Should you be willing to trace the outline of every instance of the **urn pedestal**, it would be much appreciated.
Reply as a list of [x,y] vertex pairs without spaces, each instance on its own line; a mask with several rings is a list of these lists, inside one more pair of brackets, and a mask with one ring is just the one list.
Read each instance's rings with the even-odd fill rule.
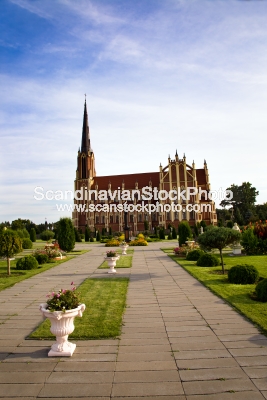
[[105,257],[105,261],[107,261],[109,268],[109,269],[108,273],[113,274],[117,272],[115,268],[114,268],[116,265],[116,263],[119,258],[120,257]]
[[74,330],[74,318],[77,316],[81,317],[86,307],[85,304],[81,304],[76,308],[71,310],[61,311],[50,311],[46,309],[47,305],[45,302],[44,304],[40,304],[39,308],[44,318],[49,318],[51,325],[50,330],[52,334],[56,336],[56,342],[51,347],[51,349],[48,354],[49,357],[56,357],[72,356],[73,353],[77,345],[68,341],[68,337]]
[[126,253],[128,247],[129,247],[127,244],[126,245],[122,245],[120,246],[122,250],[122,255],[127,255],[127,251]]

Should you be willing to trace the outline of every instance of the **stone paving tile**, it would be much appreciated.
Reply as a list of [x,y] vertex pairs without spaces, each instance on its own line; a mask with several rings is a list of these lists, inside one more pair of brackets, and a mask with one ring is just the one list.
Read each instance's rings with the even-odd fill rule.
[[267,367],[244,367],[243,369],[250,378],[267,378]]
[[207,337],[206,335],[200,336],[189,336],[189,337],[185,335],[181,337],[169,337],[169,340],[172,345],[174,343],[187,344],[191,345],[189,344],[209,343],[221,343],[216,335],[212,334],[210,336],[210,333]]
[[267,340],[262,339],[262,340],[243,341],[239,341],[229,342],[230,341],[224,342],[225,347],[226,347],[229,349],[233,349],[252,348],[267,348]]
[[128,361],[132,362],[147,361],[171,361],[173,357],[171,351],[167,352],[166,351],[164,352],[157,352],[153,353],[149,352],[129,353],[121,353],[119,352],[117,359],[118,362],[123,362]]
[[255,384],[258,389],[262,391],[262,390],[267,391],[267,377],[263,377],[265,378],[252,379],[253,383]]
[[5,362],[1,362],[0,365],[0,372],[1,374],[7,372],[11,373],[16,372],[22,372],[20,371],[28,372],[32,371],[37,372],[49,372],[53,371],[57,364],[57,362],[53,362],[50,359],[51,363],[41,363],[31,362],[27,363],[21,362],[15,363]]
[[174,370],[168,370],[166,371],[162,370],[160,371],[145,371],[141,371],[119,372],[115,372],[114,381],[115,383],[138,382],[163,382],[176,381],[174,382],[180,381],[180,379],[178,371]]
[[267,391],[263,391],[261,392],[265,399],[267,399]]
[[68,383],[67,384],[73,383],[74,384],[95,383],[99,384],[106,383],[112,383],[113,381],[114,372],[112,371],[70,371],[52,372],[46,381],[47,383],[62,384]]
[[120,341],[120,346],[141,346],[160,345],[169,345],[169,341],[168,341],[167,337],[163,338],[141,339],[133,339],[122,338]]
[[251,335],[245,334],[240,334],[235,335],[218,335],[220,340],[223,342],[226,342],[231,341],[229,342],[236,341],[240,341],[244,340],[245,341],[262,340],[266,340],[266,336],[261,334],[253,334],[255,335],[249,334]]
[[[153,394],[153,400],[186,400],[186,397],[183,395],[165,396],[154,396]],[[139,400],[152,399],[151,395],[150,397],[143,396],[141,397],[138,396],[134,396],[128,397],[129,396],[123,397],[125,396],[120,397],[114,396],[116,397],[112,397],[112,400]],[[102,398],[100,399],[102,400]],[[203,398],[202,400],[204,400]]]
[[169,344],[165,344],[167,345],[142,345],[138,346],[136,345],[124,346],[120,346],[119,350],[120,354],[122,354],[127,353],[125,354],[134,353],[153,353],[170,352],[171,350],[171,348]]
[[234,357],[245,356],[255,356],[259,355],[260,356],[267,355],[267,348],[265,347],[255,347],[253,348],[247,348],[233,349],[229,349],[229,351]]
[[267,357],[265,356],[253,356],[249,357],[235,357],[236,360],[242,367],[247,366],[267,366]]
[[65,372],[70,371],[79,372],[94,371],[98,372],[99,371],[114,371],[115,369],[115,362],[81,362],[73,361],[71,358],[71,361],[61,362],[58,363],[54,369],[54,371],[58,372],[63,371]]
[[201,381],[197,381],[183,382],[183,387],[186,395],[199,394],[205,395],[215,393],[234,391],[235,392],[249,390],[257,392],[257,390],[252,382],[248,379],[228,379],[224,381],[216,380]]
[[101,397],[104,396],[110,396],[112,385],[111,383],[99,384],[90,384],[86,383],[80,384],[66,383],[60,384],[50,384],[46,383],[40,392],[38,397],[43,398],[48,398],[52,397],[59,398],[71,397],[78,398],[82,396],[84,397],[97,396]]
[[149,397],[147,396],[169,395],[178,395],[184,393],[182,386],[180,382],[155,382],[151,383],[149,382],[145,382],[139,383],[141,382],[130,383],[114,383],[112,390],[112,396],[144,396]]
[[236,392],[211,394],[186,396],[186,400],[264,400],[263,396],[259,393],[254,391],[239,391],[241,392]]
[[191,350],[189,351],[209,350],[225,350],[225,348],[221,342],[217,341],[213,341],[209,342],[200,342],[196,343],[188,342],[189,343],[172,342],[172,350],[175,351],[186,351]]
[[180,370],[179,372],[181,379],[181,381],[193,381],[206,380],[204,381],[211,380],[217,380],[215,379],[221,380],[243,378],[247,379],[247,375],[243,372],[241,368],[237,367],[233,368],[218,368],[187,370]]
[[205,359],[226,358],[231,358],[231,356],[227,350],[211,350],[207,349],[209,350],[186,351],[182,351],[174,352],[174,356],[176,360],[201,359]]
[[[23,384],[38,383],[43,383],[51,373],[50,371],[39,372],[31,371],[26,372],[24,371],[16,371],[10,372],[12,371],[7,371],[5,372],[1,371],[0,377],[0,381],[1,387],[3,383],[10,384],[14,384],[15,381],[17,383],[15,384],[25,383]],[[0,392],[1,394],[1,389]]]
[[153,360],[151,361],[141,361],[117,362],[116,367],[116,371],[152,371],[171,370],[177,370],[176,364],[175,364],[174,360],[170,361],[163,361]]
[[216,368],[222,368],[239,367],[239,365],[235,359],[233,358],[216,358],[214,359],[200,359],[182,360],[176,359],[176,363],[179,369],[179,370],[184,369],[191,369],[191,370],[195,369]]
[[42,388],[43,387],[43,383],[39,384],[34,383],[24,384],[19,384],[10,383],[12,384],[1,383],[1,397],[9,397],[16,396],[14,397],[32,396],[37,397],[37,396]]

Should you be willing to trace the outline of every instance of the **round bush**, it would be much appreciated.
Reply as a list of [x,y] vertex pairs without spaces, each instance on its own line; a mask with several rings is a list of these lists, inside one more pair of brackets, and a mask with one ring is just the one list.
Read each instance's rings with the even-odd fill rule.
[[39,265],[47,263],[49,260],[49,258],[47,254],[37,254],[33,257],[35,257]]
[[34,269],[38,267],[38,262],[35,257],[31,256],[27,256],[19,259],[16,264],[16,269],[19,270],[29,270]]
[[32,249],[33,245],[32,241],[28,238],[23,238],[22,241],[22,248],[25,249]]
[[206,267],[218,266],[219,265],[219,261],[217,257],[211,254],[205,253],[201,255],[197,261],[197,266]]
[[198,260],[204,253],[203,251],[199,249],[197,249],[189,251],[186,257],[187,260],[192,261],[198,261]]
[[228,279],[230,283],[239,284],[251,284],[255,283],[258,279],[259,277],[259,273],[257,269],[252,265],[249,265],[246,264],[242,265],[238,265],[234,266],[229,270],[228,275]]
[[258,300],[263,302],[267,302],[267,278],[266,278],[262,280],[257,284],[257,285],[255,289],[257,297]]

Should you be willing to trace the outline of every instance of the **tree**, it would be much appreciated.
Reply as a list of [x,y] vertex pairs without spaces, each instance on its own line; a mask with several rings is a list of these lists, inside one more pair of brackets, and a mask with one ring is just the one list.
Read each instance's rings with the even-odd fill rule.
[[175,227],[173,227],[172,230],[172,239],[177,239],[177,233]]
[[87,227],[89,226],[86,226],[85,231],[85,242],[89,242],[90,241],[90,237],[91,233],[89,228]]
[[75,236],[75,241],[78,242],[82,242],[82,240],[81,236],[79,232],[76,228],[74,228]]
[[179,243],[180,246],[184,244],[188,239],[189,238],[192,236],[192,232],[189,224],[188,221],[181,221],[178,227]]
[[69,218],[61,218],[58,224],[58,242],[61,249],[68,252],[73,250],[75,246],[75,232],[73,224],[71,219]]
[[35,228],[31,228],[30,234],[30,238],[32,242],[36,242],[36,233]]
[[202,249],[206,250],[217,249],[219,250],[220,255],[223,274],[225,273],[222,251],[224,247],[235,242],[239,242],[241,237],[241,233],[240,232],[230,228],[220,227],[211,227],[205,232],[199,236],[198,241]]
[[10,267],[10,258],[11,258],[16,254],[22,251],[22,245],[21,240],[17,233],[9,229],[3,231],[0,236],[0,255],[5,257],[7,260],[7,274],[11,276]]
[[55,233],[54,232],[49,230],[47,230],[43,231],[40,235],[40,238],[45,241],[49,241],[50,240],[54,237]]
[[232,199],[227,199],[223,200],[220,204],[221,207],[231,206],[232,208],[234,220],[238,223],[242,225],[244,222],[247,223],[255,211],[255,206],[256,198],[259,193],[256,189],[250,182],[243,182],[240,186],[233,184],[226,190],[231,191],[233,195]]

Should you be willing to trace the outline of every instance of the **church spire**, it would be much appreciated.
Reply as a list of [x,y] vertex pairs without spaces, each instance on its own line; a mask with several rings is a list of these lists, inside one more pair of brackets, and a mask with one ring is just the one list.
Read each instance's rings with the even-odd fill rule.
[[91,151],[89,132],[89,128],[88,117],[87,108],[86,99],[85,97],[84,109],[83,124],[82,135],[81,148],[81,152],[84,153],[88,153],[88,151]]

